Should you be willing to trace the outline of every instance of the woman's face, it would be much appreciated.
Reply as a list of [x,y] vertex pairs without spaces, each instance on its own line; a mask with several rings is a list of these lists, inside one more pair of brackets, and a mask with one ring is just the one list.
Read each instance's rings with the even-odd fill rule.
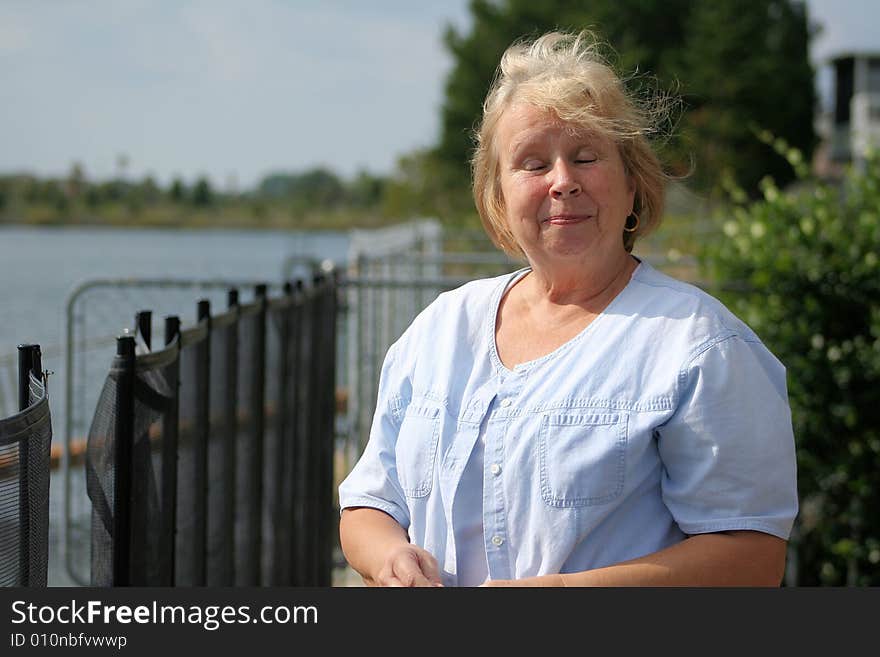
[[633,209],[634,185],[626,172],[617,146],[610,140],[586,133],[560,120],[550,112],[522,102],[507,108],[500,120],[495,137],[500,168],[500,183],[508,226],[531,263],[552,265],[567,260],[614,259],[625,255],[622,236],[626,219]]

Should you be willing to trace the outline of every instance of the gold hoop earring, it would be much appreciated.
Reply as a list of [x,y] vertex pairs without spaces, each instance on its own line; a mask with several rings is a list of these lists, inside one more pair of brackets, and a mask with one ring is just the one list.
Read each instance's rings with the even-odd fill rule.
[[[640,219],[638,215],[633,211],[627,218],[623,231],[630,233],[637,231],[639,227],[640,223]],[[630,219],[635,218],[635,224],[630,228]]]

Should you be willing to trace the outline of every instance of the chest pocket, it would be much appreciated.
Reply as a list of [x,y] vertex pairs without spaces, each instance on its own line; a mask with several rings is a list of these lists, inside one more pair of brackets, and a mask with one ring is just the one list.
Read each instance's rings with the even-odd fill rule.
[[605,504],[619,496],[623,490],[626,463],[627,425],[625,414],[545,414],[541,419],[540,438],[540,473],[542,498],[548,506],[568,508]]
[[400,428],[396,448],[396,460],[398,479],[405,494],[409,497],[417,498],[426,496],[431,492],[440,428],[440,409],[410,404],[407,408]]

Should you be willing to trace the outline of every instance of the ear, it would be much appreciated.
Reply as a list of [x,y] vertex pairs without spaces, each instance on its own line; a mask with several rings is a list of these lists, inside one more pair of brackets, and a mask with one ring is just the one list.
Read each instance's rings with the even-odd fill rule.
[[634,203],[636,190],[637,186],[635,177],[631,171],[624,158],[624,151],[621,149],[620,153],[623,166],[624,174],[626,178],[627,185],[627,189],[630,199],[630,205],[634,210]]
[[635,178],[631,175],[627,174],[627,188],[628,194],[630,201],[631,211],[635,211],[636,184]]

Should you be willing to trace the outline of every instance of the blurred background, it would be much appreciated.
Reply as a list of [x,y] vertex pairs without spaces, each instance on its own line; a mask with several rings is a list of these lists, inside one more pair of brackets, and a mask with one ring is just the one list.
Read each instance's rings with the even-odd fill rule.
[[[658,133],[657,146],[677,181],[670,186],[665,226],[636,247],[636,253],[719,296],[754,329],[787,367],[798,451],[801,511],[791,542],[787,585],[880,585],[880,168],[875,150],[880,138],[880,8],[876,0],[542,0],[446,0],[439,2],[327,0],[0,1],[0,281],[0,380],[20,341],[41,343],[47,366],[61,376],[71,297],[97,277],[280,280],[294,259],[329,260],[350,267],[353,231],[374,230],[372,248],[380,248],[383,228],[427,218],[441,226],[443,252],[487,252],[468,189],[471,132],[500,55],[514,39],[551,30],[593,28],[609,45],[609,57],[643,99],[665,93],[676,109]],[[449,265],[437,274],[465,276],[477,271]]]
[[[828,146],[843,138],[834,131],[850,120],[839,107],[848,99],[835,97],[835,71],[845,77],[843,95],[869,92],[880,74],[870,60],[848,69],[835,57],[874,53],[880,46],[875,24],[880,8],[870,0],[716,3],[681,0],[670,2],[527,2],[449,0],[426,5],[393,0],[365,4],[353,1],[126,1],[31,2],[4,0],[0,5],[0,64],[4,73],[0,205],[4,223],[39,225],[232,226],[250,228],[331,228],[390,222],[419,212],[462,221],[473,214],[466,188],[471,129],[501,52],[513,39],[555,28],[594,27],[618,53],[611,57],[622,71],[642,73],[639,86],[666,89],[685,101],[665,145],[673,171],[692,171],[687,187],[709,196],[727,171],[749,190],[768,172],[782,185],[792,180],[791,168],[754,137],[754,128],[769,130],[830,168]],[[866,80],[853,87],[861,67]],[[830,155],[846,156],[838,146]]]

